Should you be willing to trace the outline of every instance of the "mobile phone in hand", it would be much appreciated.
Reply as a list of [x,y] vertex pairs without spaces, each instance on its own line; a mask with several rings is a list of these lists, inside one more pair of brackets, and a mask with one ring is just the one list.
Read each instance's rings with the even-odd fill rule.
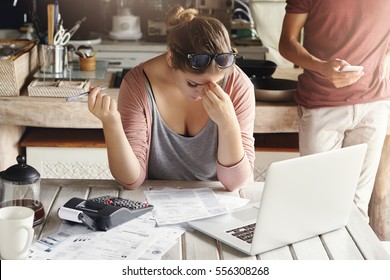
[[351,65],[347,65],[345,66],[339,71],[344,72],[361,72],[363,70],[363,66],[355,66]]

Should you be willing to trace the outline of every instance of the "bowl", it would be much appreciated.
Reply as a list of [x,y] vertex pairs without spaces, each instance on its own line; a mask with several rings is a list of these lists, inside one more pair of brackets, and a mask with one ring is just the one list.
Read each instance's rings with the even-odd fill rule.
[[284,79],[264,78],[251,78],[252,83],[254,84],[255,92],[255,97],[257,101],[278,102],[289,102],[293,101],[297,90],[296,91],[297,85],[297,81],[293,80]]
[[236,61],[236,65],[239,66],[248,77],[270,77],[276,71],[277,65],[273,62],[268,60],[264,60],[248,59],[238,58]]

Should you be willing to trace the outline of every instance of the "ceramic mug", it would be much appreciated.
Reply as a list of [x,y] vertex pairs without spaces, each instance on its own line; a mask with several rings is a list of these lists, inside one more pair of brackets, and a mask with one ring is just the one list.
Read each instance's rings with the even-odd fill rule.
[[0,208],[0,255],[2,259],[23,259],[27,258],[34,235],[33,224],[34,216],[34,212],[31,208],[20,206],[12,206],[8,207]]

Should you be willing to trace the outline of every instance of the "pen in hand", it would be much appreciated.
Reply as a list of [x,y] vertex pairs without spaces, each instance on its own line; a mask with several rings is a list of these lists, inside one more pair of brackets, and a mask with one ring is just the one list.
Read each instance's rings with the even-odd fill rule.
[[[70,102],[78,99],[88,95],[89,94],[89,90],[88,92],[86,92],[73,96],[68,97],[66,98],[66,102]],[[102,91],[108,88],[106,87],[100,87],[100,91]]]

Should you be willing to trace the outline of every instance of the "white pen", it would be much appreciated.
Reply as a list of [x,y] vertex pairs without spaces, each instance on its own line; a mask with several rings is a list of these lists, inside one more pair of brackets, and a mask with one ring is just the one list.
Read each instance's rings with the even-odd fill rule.
[[[88,95],[89,94],[89,90],[88,92],[86,92],[73,96],[68,97],[66,98],[66,102],[74,101],[75,100],[83,97]],[[102,91],[108,88],[106,87],[100,87],[100,91]]]

